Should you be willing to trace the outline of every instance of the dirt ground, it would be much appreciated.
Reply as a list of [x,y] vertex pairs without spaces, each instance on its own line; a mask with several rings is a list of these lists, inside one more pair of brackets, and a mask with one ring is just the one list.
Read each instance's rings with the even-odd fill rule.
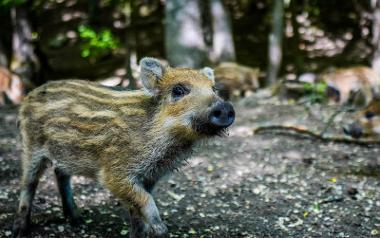
[[[259,125],[291,123],[321,130],[329,116],[337,108],[314,105],[309,112],[303,106],[278,103],[274,100],[259,100],[254,95],[236,104],[237,120],[231,129],[229,137],[212,140],[197,148],[187,167],[160,182],[155,193],[156,200],[162,216],[168,226],[171,237],[324,237],[380,237],[380,159],[379,154],[380,146],[359,146],[340,143],[327,143],[305,138],[273,133],[253,135],[252,129]],[[81,177],[73,177],[75,198],[85,220],[85,224],[77,228],[72,228],[63,217],[54,178],[50,169],[41,181],[34,204],[32,219],[34,223],[32,237],[128,237],[128,217],[119,202],[107,191],[92,181]],[[2,108],[0,112],[0,237],[10,237],[12,222],[18,199],[18,184],[20,172],[20,147],[15,124],[16,108]],[[342,121],[346,122],[352,115],[340,114],[329,132],[340,133]]]

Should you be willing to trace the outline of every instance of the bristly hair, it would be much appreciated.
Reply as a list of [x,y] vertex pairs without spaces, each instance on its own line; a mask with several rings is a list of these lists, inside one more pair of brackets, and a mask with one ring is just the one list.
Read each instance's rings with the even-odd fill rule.
[[221,130],[217,133],[217,136],[222,137],[228,137],[229,135],[229,129],[227,128],[225,128]]
[[164,135],[147,143],[144,150],[149,152],[141,157],[143,158],[136,159],[134,164],[130,166],[130,172],[128,176],[130,177],[132,181],[138,181],[138,178],[144,178],[152,180],[157,180],[161,177],[167,174],[177,170],[188,163],[187,159],[189,158],[192,151],[193,142],[187,141],[183,141],[178,144],[178,138],[173,138],[167,135]]

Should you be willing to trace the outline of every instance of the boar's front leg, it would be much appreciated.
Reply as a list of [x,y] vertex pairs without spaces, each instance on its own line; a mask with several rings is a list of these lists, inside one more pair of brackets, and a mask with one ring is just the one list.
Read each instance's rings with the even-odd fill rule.
[[[129,209],[130,221],[131,229],[130,233],[130,237],[144,237],[144,233],[148,232],[146,230],[146,226],[139,211],[133,207]],[[148,192],[151,193],[155,185],[155,181],[151,180],[145,180],[143,184],[144,189]]]
[[129,209],[130,225],[130,238],[145,237],[147,237],[148,233],[148,228],[144,221],[143,220],[139,211],[138,210],[138,209],[132,207],[132,208]]
[[167,228],[161,219],[157,206],[151,194],[145,189],[143,184],[133,183],[127,178],[123,176],[119,176],[114,173],[104,173],[102,178],[105,185],[110,189],[112,193],[116,195],[129,210],[131,219],[131,230],[130,237],[136,238],[153,237],[164,237],[167,233]]

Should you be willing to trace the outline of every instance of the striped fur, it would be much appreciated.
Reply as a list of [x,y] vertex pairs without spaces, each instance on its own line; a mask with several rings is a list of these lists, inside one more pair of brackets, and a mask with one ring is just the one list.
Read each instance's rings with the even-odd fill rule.
[[[22,234],[24,228],[22,224],[27,220],[34,192],[28,192],[38,181],[40,175],[49,162],[57,169],[57,176],[64,178],[59,184],[64,206],[73,203],[72,196],[65,199],[66,189],[71,194],[68,180],[70,175],[82,175],[96,179],[115,194],[129,209],[135,220],[131,224],[144,224],[143,234],[132,232],[132,236],[143,237],[148,234],[154,237],[166,233],[166,227],[162,222],[150,191],[159,178],[183,164],[194,143],[206,137],[194,129],[193,122],[196,118],[205,117],[212,104],[221,100],[213,90],[214,82],[201,72],[197,70],[164,68],[163,75],[156,79],[157,75],[146,73],[148,80],[155,80],[146,83],[153,94],[143,90],[133,91],[119,91],[86,81],[75,80],[50,82],[32,91],[25,99],[20,109],[19,119],[23,146],[23,171],[21,200],[15,225],[16,234]],[[185,85],[192,90],[190,94],[178,101],[173,101],[171,94],[172,87],[179,84]],[[65,208],[66,212],[75,216],[74,208]],[[135,231],[140,229],[132,227]]]

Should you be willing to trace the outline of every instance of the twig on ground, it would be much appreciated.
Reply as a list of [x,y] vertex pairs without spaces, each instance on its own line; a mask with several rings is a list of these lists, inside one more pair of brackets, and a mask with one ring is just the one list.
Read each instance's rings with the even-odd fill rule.
[[376,140],[364,139],[354,139],[346,137],[342,137],[329,135],[324,134],[310,130],[305,127],[301,126],[283,125],[268,125],[264,126],[260,126],[252,130],[254,134],[277,131],[282,132],[291,132],[291,135],[295,135],[297,134],[310,137],[316,139],[326,142],[331,142],[342,143],[362,145],[380,144],[380,141]]
[[340,196],[336,197],[330,197],[319,202],[319,204],[324,204],[336,202],[342,202],[344,201],[344,197]]

